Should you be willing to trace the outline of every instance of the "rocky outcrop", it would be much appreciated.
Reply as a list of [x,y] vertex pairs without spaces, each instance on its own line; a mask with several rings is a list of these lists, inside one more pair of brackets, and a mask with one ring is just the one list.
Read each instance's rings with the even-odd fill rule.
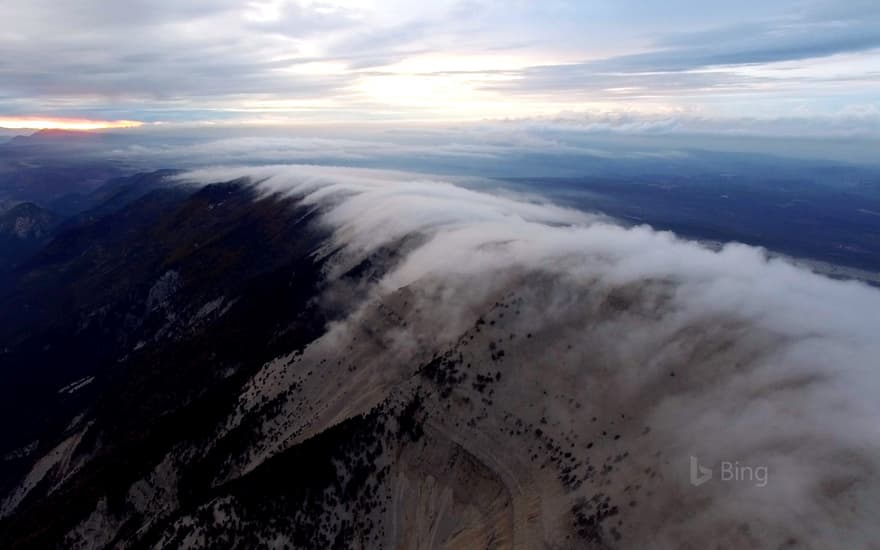
[[59,220],[55,214],[32,203],[18,203],[4,212],[0,213],[0,270],[8,269],[16,265],[34,253],[50,239]]

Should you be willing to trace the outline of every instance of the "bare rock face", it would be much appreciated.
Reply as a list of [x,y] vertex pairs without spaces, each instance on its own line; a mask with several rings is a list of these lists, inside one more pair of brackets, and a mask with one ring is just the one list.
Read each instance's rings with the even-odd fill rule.
[[32,203],[18,203],[4,211],[0,209],[0,271],[8,269],[34,253],[50,239],[53,231],[59,220],[55,214]]
[[168,309],[170,306],[170,301],[173,296],[180,288],[180,276],[178,272],[171,270],[161,276],[150,289],[147,297],[146,304],[148,312],[152,312],[161,309]]
[[32,203],[21,203],[4,212],[0,221],[0,234],[23,240],[38,240],[46,238],[50,233],[51,228],[58,221],[54,214]]

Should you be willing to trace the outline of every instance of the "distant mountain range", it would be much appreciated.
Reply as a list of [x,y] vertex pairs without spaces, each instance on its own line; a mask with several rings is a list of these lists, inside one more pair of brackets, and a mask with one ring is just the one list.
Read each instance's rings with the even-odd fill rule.
[[93,143],[99,143],[107,140],[107,135],[98,132],[76,131],[56,129],[42,129],[29,134],[17,135],[10,138],[6,145],[15,147],[45,146],[50,145],[70,147],[78,144]]
[[63,216],[73,213],[82,207],[76,203],[76,199],[93,191],[111,178],[129,173],[128,169],[118,163],[96,158],[88,152],[94,151],[94,145],[104,138],[98,135],[74,132],[51,131],[45,130],[26,136],[16,136],[6,143],[0,143],[0,202],[32,202],[42,207],[47,208]]

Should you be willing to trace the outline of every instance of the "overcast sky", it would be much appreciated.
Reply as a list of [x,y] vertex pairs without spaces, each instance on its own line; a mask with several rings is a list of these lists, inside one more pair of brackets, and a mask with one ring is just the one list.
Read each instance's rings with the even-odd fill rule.
[[738,0],[734,2],[618,0],[608,1],[441,0],[428,3],[408,0],[276,0],[248,2],[235,0],[0,0],[0,117],[68,117],[174,123],[441,121],[554,118],[635,122],[677,119],[772,129],[776,120],[784,131],[799,133],[802,126],[880,135],[880,3],[876,0]]

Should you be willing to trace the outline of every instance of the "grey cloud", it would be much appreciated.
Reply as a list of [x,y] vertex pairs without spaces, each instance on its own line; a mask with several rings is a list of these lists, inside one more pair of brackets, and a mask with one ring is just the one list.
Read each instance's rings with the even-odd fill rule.
[[354,14],[342,9],[331,10],[327,9],[318,10],[307,8],[295,3],[287,3],[282,6],[280,17],[276,20],[264,22],[248,22],[244,26],[258,32],[272,32],[295,38],[301,38],[318,33],[330,32],[353,27],[358,23],[358,19]]
[[237,0],[195,0],[184,2],[172,0],[134,0],[123,2],[106,2],[102,0],[79,0],[75,2],[57,2],[50,0],[32,0],[24,4],[15,5],[9,1],[0,7],[0,13],[5,21],[14,21],[18,24],[14,29],[15,33],[33,30],[55,30],[65,29],[73,35],[90,32],[98,32],[107,28],[117,29],[178,22],[183,20],[200,19],[236,11],[243,5]]
[[[532,67],[521,72],[519,79],[496,87],[513,92],[526,92],[579,89],[593,91],[609,88],[636,87],[634,91],[625,95],[638,97],[641,88],[652,93],[748,90],[753,84],[773,84],[775,79],[746,77],[733,71],[738,66],[810,59],[845,53],[863,52],[880,47],[880,11],[868,2],[837,9],[834,4],[822,3],[797,17],[777,18],[715,27],[694,31],[659,34],[647,51],[581,63]],[[703,69],[721,67],[729,70],[708,72]]]
[[206,106],[222,107],[242,94],[257,98],[283,93],[284,98],[325,97],[342,89],[351,81],[346,75],[295,75],[278,70],[311,60],[297,52],[295,43],[285,37],[285,33],[302,37],[351,23],[345,14],[320,12],[290,5],[281,20],[265,26],[243,19],[244,7],[240,2],[148,2],[122,3],[88,2],[72,4],[36,2],[24,7],[7,5],[0,8],[0,19],[17,22],[14,31],[0,34],[0,48],[5,52],[0,62],[0,78],[8,95],[31,99],[18,109],[34,113],[45,100],[102,98],[104,103],[149,100],[154,108]]
[[531,67],[517,74],[515,79],[484,85],[485,89],[527,94],[565,92],[567,97],[578,97],[584,100],[649,97],[672,96],[687,92],[703,91],[708,92],[747,90],[754,85],[771,79],[740,76],[731,72],[688,72],[670,71],[649,73],[617,70],[610,72],[594,63]]
[[880,47],[880,28],[875,21],[850,21],[841,23],[835,22],[813,22],[788,26],[770,25],[751,25],[668,37],[658,44],[662,49],[650,53],[613,58],[601,64],[610,68],[619,67],[632,70],[652,70],[669,71],[695,69],[718,65],[738,65],[799,60],[867,50]]

